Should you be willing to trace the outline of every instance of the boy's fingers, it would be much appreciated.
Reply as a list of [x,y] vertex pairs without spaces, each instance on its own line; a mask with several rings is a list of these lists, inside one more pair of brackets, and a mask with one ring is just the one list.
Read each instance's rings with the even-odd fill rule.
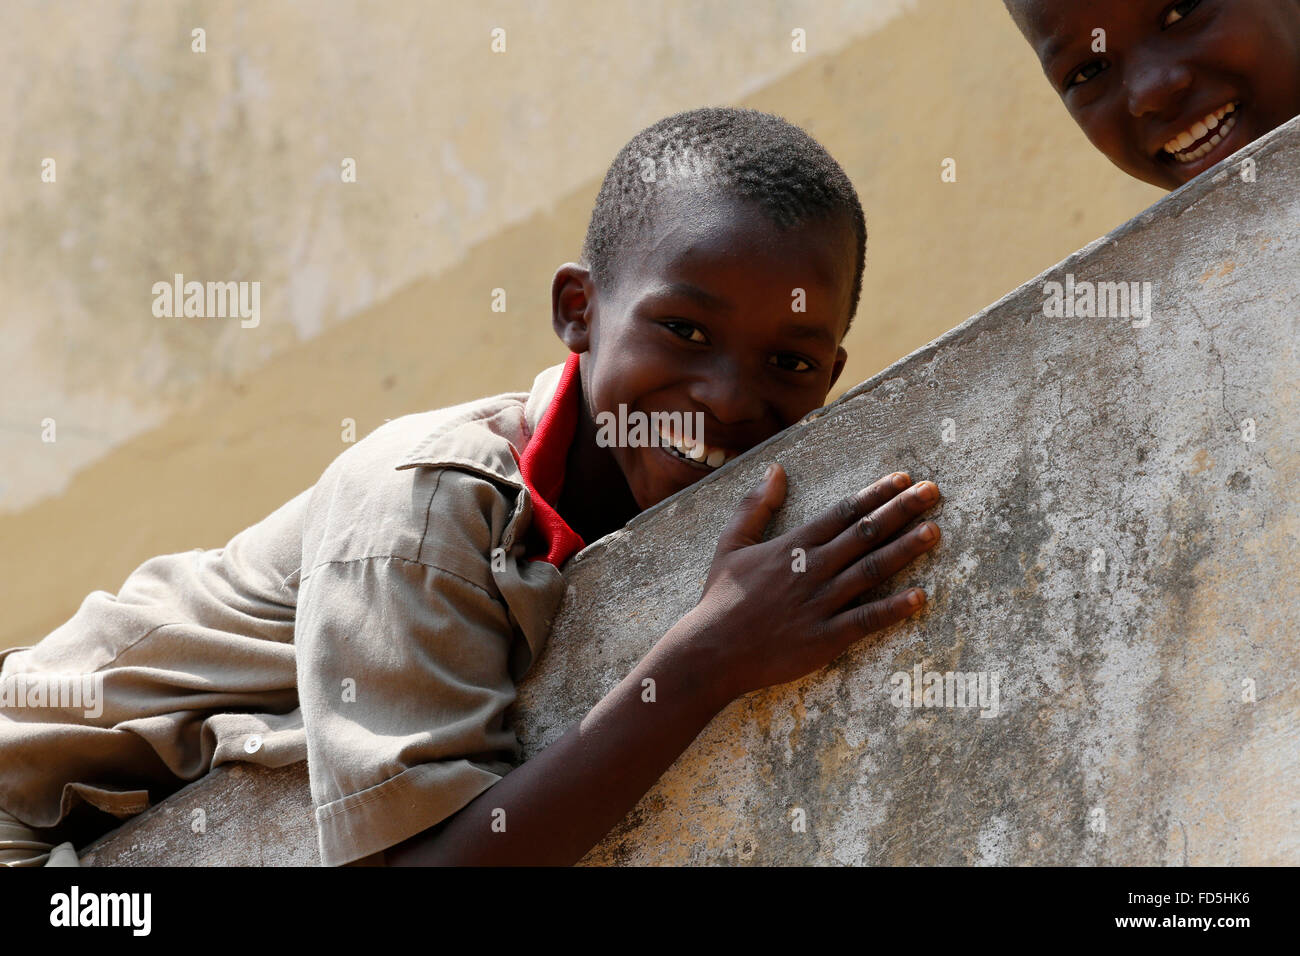
[[925,593],[919,588],[912,588],[882,599],[851,608],[830,620],[828,629],[837,654],[841,652],[863,637],[892,625],[916,613],[925,605]]
[[939,544],[940,536],[938,525],[931,521],[926,521],[884,546],[872,551],[843,570],[829,585],[828,594],[834,608],[842,608],[865,592],[881,585],[916,558]]
[[824,513],[793,532],[793,536],[804,548],[825,544],[840,535],[857,520],[869,514],[897,495],[911,484],[911,478],[905,473],[897,472],[880,479],[868,487],[860,490],[842,499]]
[[923,481],[894,496],[879,507],[844,530],[824,548],[819,556],[819,563],[831,573],[838,572],[865,554],[881,547],[891,540],[914,519],[936,504],[939,499],[939,488],[931,481]]
[[763,539],[763,533],[785,497],[785,476],[780,464],[771,464],[758,484],[747,493],[741,501],[734,515],[720,537],[717,552],[721,553],[760,543]]

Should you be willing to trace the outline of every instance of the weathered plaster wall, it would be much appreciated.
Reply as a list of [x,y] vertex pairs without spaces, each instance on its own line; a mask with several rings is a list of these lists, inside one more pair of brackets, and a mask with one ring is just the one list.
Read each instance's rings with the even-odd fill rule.
[[[246,4],[199,0],[181,4],[126,0],[67,0],[58,4],[5,3],[0,55],[15,79],[0,92],[0,237],[0,285],[6,301],[0,336],[26,360],[0,379],[0,452],[14,463],[0,475],[0,512],[14,511],[62,490],[73,474],[129,439],[336,324],[362,313],[417,279],[456,267],[468,248],[541,211],[603,173],[614,153],[636,129],[687,105],[734,101],[878,29],[905,9],[909,0],[850,0],[830,6],[810,0],[759,0],[738,4],[397,0],[378,6],[359,0]],[[178,272],[198,281],[235,279],[261,282],[262,322],[252,329],[231,321],[163,321],[151,314],[152,284]],[[62,424],[61,441],[53,447],[32,447],[33,426],[47,416]],[[810,34],[810,54],[794,55],[787,41],[794,25]],[[340,181],[345,156],[357,162],[356,183]],[[46,157],[56,162],[54,183],[40,178]],[[203,53],[192,48],[194,29],[205,30]],[[490,47],[495,28],[505,29],[503,50]]]
[[[1300,593],[1294,556],[1300,551],[1300,402],[1295,384],[1300,376],[1300,121],[1273,134],[957,328],[857,387],[832,406],[636,519],[628,528],[588,549],[565,569],[571,588],[545,656],[521,689],[515,719],[527,755],[539,751],[585,713],[696,600],[718,534],[741,496],[771,459],[785,464],[792,498],[771,530],[778,534],[891,469],[935,480],[944,491],[942,546],[904,577],[927,588],[932,604],[922,616],[860,644],[824,672],[743,698],[721,713],[586,863],[1040,864],[1259,864],[1300,862]],[[295,862],[314,857],[302,766],[269,774],[243,769],[215,774],[125,827],[88,856],[87,862]],[[1043,284],[1071,273],[1082,282],[1153,282],[1153,320],[1139,329],[1127,318],[1048,318],[1043,313]],[[920,664],[924,671],[983,671],[1000,678],[998,714],[892,705],[890,677]],[[191,838],[184,809],[194,804],[222,817],[218,832]],[[1254,183],[1238,175],[1245,157],[1257,164]]]

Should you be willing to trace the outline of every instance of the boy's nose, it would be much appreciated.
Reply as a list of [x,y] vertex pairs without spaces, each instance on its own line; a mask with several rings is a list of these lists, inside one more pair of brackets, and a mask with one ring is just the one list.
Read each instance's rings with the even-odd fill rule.
[[762,416],[762,404],[757,383],[750,381],[744,374],[711,370],[707,377],[696,379],[689,389],[690,397],[720,424],[728,425],[757,420]]
[[1168,111],[1170,107],[1179,102],[1192,83],[1192,73],[1184,64],[1176,62],[1140,59],[1126,74],[1125,83],[1128,93],[1128,108],[1133,117],[1140,118],[1148,114],[1158,114]]

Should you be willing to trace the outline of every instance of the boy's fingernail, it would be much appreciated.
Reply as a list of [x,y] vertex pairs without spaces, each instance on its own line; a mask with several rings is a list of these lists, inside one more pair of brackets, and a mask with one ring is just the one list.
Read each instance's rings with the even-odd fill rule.
[[922,501],[931,502],[936,500],[939,496],[937,485],[930,481],[926,481],[916,486],[916,492],[918,496]]
[[924,599],[924,592],[919,589],[912,589],[907,596],[907,600],[910,606],[915,607],[919,607]]
[[900,490],[906,488],[910,480],[909,476],[904,473],[897,473],[893,476],[892,483],[895,488]]
[[918,532],[919,539],[923,542],[929,542],[935,539],[936,535],[936,526],[931,523],[927,522],[922,524]]
[[776,468],[775,464],[769,464],[764,471],[761,481],[766,482],[774,475]]

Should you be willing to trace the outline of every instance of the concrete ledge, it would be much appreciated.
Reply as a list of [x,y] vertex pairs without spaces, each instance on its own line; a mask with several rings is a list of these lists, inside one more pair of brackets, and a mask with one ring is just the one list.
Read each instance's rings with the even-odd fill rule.
[[[738,700],[717,718],[585,862],[596,864],[1300,864],[1300,591],[1293,557],[1300,552],[1300,399],[1300,323],[1300,124],[1292,122],[823,410],[588,549],[565,570],[571,586],[546,653],[524,684],[512,716],[528,757],[548,745],[616,683],[697,599],[718,534],[742,495],[774,458],[790,473],[791,499],[771,530],[778,535],[891,469],[938,481],[944,492],[942,546],[902,583],[923,583],[933,601],[923,617],[857,646],[824,672]],[[242,768],[214,773],[106,837],[82,857],[92,864],[317,862],[304,768]],[[1045,282],[1152,282],[1153,321],[1136,329],[1128,318],[1048,318],[1043,312]],[[977,671],[1000,679],[997,716],[980,717],[977,708],[894,706],[892,676]],[[196,806],[208,807],[208,833],[191,839],[188,818]],[[1255,182],[1239,175],[1245,158],[1255,163]]]
[[173,794],[168,799],[133,818],[85,849],[80,856],[81,866],[219,866],[320,865],[320,859],[305,761],[285,767],[272,769],[250,764],[225,764]]

